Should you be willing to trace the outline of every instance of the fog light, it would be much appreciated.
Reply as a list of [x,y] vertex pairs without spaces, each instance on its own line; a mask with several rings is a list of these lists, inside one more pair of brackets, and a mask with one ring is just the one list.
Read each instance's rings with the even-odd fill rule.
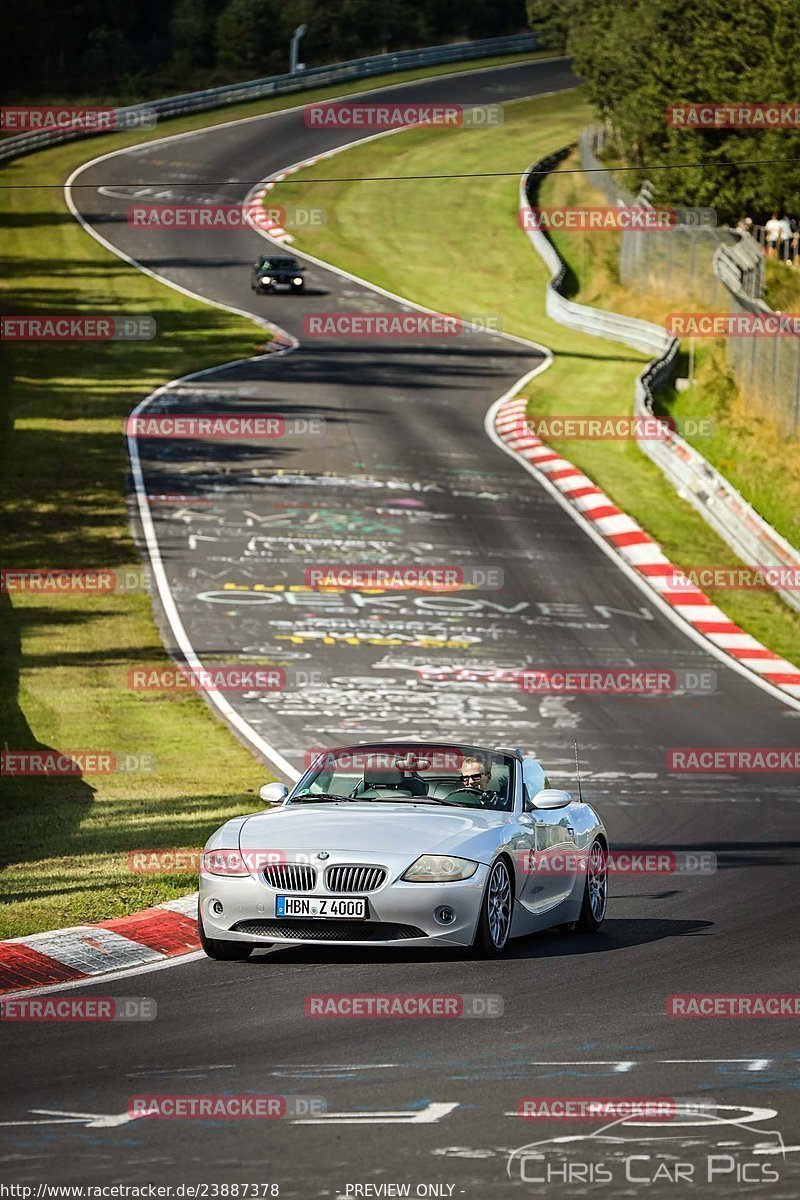
[[224,916],[224,911],[223,903],[218,900],[213,900],[210,905],[210,910],[213,916],[218,917]]
[[442,925],[451,925],[456,919],[456,914],[453,909],[448,906],[440,906],[435,910],[434,915],[435,920]]

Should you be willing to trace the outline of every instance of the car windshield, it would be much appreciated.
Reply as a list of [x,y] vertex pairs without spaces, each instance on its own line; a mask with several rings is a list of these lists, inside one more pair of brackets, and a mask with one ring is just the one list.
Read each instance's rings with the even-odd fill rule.
[[471,746],[440,744],[405,744],[401,746],[358,746],[321,752],[290,797],[290,803],[384,803],[458,807],[510,811],[513,807],[514,759],[506,754]]
[[279,257],[277,258],[271,258],[263,259],[261,265],[262,269],[268,268],[274,270],[299,270],[299,264],[292,258]]

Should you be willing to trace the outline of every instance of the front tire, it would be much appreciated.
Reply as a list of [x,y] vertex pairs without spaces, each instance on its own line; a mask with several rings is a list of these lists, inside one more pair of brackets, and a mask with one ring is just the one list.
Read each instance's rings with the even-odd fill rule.
[[509,867],[504,858],[496,861],[491,869],[482,900],[480,916],[472,948],[478,957],[496,957],[503,953],[508,943],[513,906],[513,885]]
[[588,859],[583,901],[580,915],[576,925],[577,930],[588,933],[596,933],[602,924],[606,914],[608,894],[607,849],[599,839],[592,843]]
[[250,944],[217,939],[208,938],[205,932],[200,911],[198,907],[198,928],[201,947],[207,957],[219,961],[244,961],[249,957],[253,948]]

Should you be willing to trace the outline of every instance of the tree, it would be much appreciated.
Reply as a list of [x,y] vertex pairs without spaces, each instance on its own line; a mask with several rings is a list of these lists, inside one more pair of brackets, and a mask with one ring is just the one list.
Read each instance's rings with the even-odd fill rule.
[[213,22],[205,0],[176,0],[170,18],[169,27],[172,44],[172,60],[177,67],[206,67],[212,65],[214,57],[213,48]]
[[287,68],[286,49],[276,31],[280,24],[280,14],[277,0],[231,0],[217,18],[215,43],[218,63],[234,72],[241,78],[258,77]]
[[571,0],[526,0],[526,14],[529,27],[540,36],[541,45],[559,54],[566,54],[570,19],[576,6]]
[[[655,202],[714,207],[720,220],[731,221],[745,207],[758,216],[768,209],[797,204],[800,193],[800,162],[800,133],[800,129],[770,132],[740,130],[676,128],[667,121],[668,106],[693,103],[796,102],[800,89],[799,45],[796,6],[789,0],[763,0],[756,6],[748,0],[707,0],[701,8],[686,0],[636,0],[629,6],[610,0],[563,0],[550,16],[558,30],[567,25],[566,45],[601,119],[611,122],[626,161],[652,175]],[[544,0],[529,0],[529,13],[545,9]]]

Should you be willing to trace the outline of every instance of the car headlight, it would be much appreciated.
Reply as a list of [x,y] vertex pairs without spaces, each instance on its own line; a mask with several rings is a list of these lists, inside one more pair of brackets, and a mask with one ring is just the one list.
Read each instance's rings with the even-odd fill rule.
[[220,876],[246,876],[250,874],[248,867],[242,855],[238,849],[221,848],[203,853],[201,861],[201,873]]
[[260,277],[258,282],[262,284],[270,284],[272,281],[272,277],[267,276]]
[[425,883],[438,882],[447,882],[467,879],[474,875],[478,868],[479,863],[466,859],[444,855],[422,855],[413,863],[401,877],[404,881]]
[[296,285],[301,285],[303,282],[303,278],[298,276],[293,279],[293,284]]

